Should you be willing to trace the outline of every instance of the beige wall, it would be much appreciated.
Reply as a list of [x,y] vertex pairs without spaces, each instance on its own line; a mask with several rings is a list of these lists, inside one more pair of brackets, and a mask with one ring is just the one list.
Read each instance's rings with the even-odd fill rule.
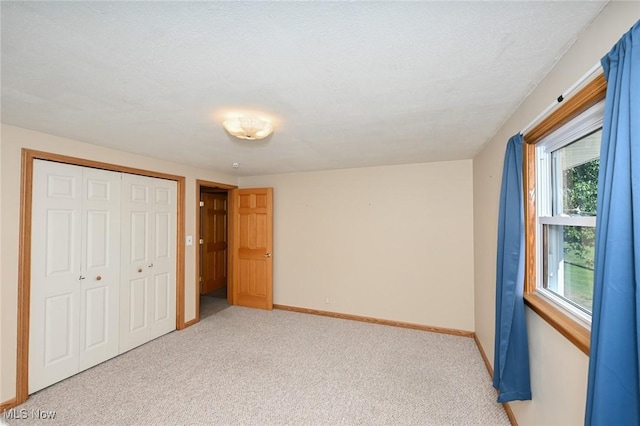
[[[518,132],[550,104],[555,98],[587,72],[640,17],[640,4],[636,2],[612,2],[580,36],[576,42],[535,90],[520,106],[497,134],[474,159],[474,225],[475,259],[475,322],[476,332],[488,356],[493,360],[493,355],[496,245],[498,204],[504,152],[508,138]],[[582,424],[585,402],[588,358],[534,313],[528,310],[527,321],[530,342],[533,401],[512,404],[519,425],[559,425]]]
[[473,330],[473,244],[472,221],[472,164],[470,160],[287,174],[240,178],[240,187],[274,186],[274,303],[457,329]]
[[[494,299],[497,208],[503,155],[507,139],[518,131],[593,65],[640,16],[638,2],[611,3],[485,147],[472,161],[470,160],[240,178],[197,169],[5,125],[0,140],[0,242],[0,403],[14,397],[15,379],[17,264],[19,209],[20,151],[23,147],[186,176],[186,235],[195,235],[195,178],[245,186],[271,186],[275,188],[274,303],[437,326],[476,331],[488,357],[493,358]],[[531,345],[533,401],[512,404],[520,425],[582,423],[588,358],[531,311],[526,312]],[[186,321],[195,316],[195,246],[186,249]]]
[[[2,262],[2,268],[0,278],[0,333],[2,340],[0,355],[0,403],[15,397],[17,283],[20,171],[21,148],[27,148],[94,160],[182,176],[186,177],[186,209],[185,213],[186,235],[196,235],[195,214],[196,195],[195,179],[203,179],[221,183],[236,184],[236,177],[193,168],[186,166],[105,148],[81,142],[10,126],[2,125],[1,132],[1,172],[0,176],[2,212],[0,227],[2,237],[0,250]],[[186,247],[185,256],[185,316],[187,321],[195,317],[196,278],[195,269],[195,245]]]

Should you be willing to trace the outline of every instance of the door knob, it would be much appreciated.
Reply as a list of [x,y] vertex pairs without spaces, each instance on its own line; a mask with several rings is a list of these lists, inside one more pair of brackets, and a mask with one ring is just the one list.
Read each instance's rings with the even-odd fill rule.
[[142,268],[138,268],[138,273],[141,273],[142,272]]
[[99,274],[96,278],[96,281],[100,281],[102,278]]
[[267,253],[263,256],[266,258],[270,258],[272,257],[271,253]]

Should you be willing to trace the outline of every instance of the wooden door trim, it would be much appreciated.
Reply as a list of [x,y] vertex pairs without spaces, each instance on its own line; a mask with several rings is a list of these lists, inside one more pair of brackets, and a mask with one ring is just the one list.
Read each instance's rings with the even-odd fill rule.
[[240,241],[236,241],[239,237],[239,233],[237,228],[238,224],[236,217],[237,213],[236,208],[238,204],[236,199],[237,199],[239,193],[239,189],[234,189],[229,192],[229,197],[233,206],[234,206],[232,212],[230,210],[229,217],[230,219],[229,226],[231,230],[229,242],[231,245],[229,253],[230,253],[230,257],[234,261],[230,264],[231,268],[229,271],[230,276],[227,281],[231,283],[231,289],[227,289],[227,294],[231,290],[232,300],[237,301],[236,292],[238,288],[237,277],[238,276],[237,272],[236,251]]
[[201,228],[201,223],[200,196],[202,187],[215,188],[223,189],[227,191],[227,215],[228,219],[227,226],[227,238],[228,242],[227,259],[227,298],[229,303],[233,305],[232,288],[233,276],[232,267],[233,263],[232,250],[233,233],[232,218],[234,211],[232,205],[232,190],[237,189],[237,186],[198,179],[196,179],[196,209],[197,243],[195,272],[197,288],[195,294],[196,314],[195,318],[187,323],[187,327],[200,321],[200,286],[201,254],[199,243]]
[[236,262],[235,253],[236,242],[235,241],[235,226],[236,220],[235,218],[237,205],[235,201],[235,193],[239,190],[236,188],[228,190],[227,195],[227,242],[228,246],[227,255],[227,299],[229,304],[231,305],[235,304],[234,292],[235,286],[235,271],[233,266]]
[[176,326],[178,330],[185,328],[184,307],[184,283],[185,261],[184,251],[185,221],[184,209],[185,205],[185,177],[80,158],[24,148],[21,155],[20,212],[19,239],[17,327],[16,405],[23,404],[28,398],[29,323],[30,313],[30,293],[31,245],[32,192],[33,188],[33,161],[37,159],[124,173],[146,176],[177,181],[176,246]]

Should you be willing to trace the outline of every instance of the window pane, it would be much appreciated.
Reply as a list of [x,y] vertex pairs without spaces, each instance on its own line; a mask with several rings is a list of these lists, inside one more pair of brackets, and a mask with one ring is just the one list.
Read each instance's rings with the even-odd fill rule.
[[544,287],[588,313],[592,311],[594,252],[595,228],[591,227],[544,225]]
[[596,216],[596,201],[601,135],[601,129],[553,152],[552,155],[553,215],[582,216]]

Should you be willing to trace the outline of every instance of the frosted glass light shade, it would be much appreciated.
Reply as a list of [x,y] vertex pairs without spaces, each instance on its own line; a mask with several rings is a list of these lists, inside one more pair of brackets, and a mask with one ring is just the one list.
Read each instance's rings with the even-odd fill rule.
[[223,121],[223,126],[227,132],[236,137],[249,140],[257,140],[262,139],[270,135],[273,131],[273,125],[268,121],[255,117],[236,117],[238,118],[233,118]]

